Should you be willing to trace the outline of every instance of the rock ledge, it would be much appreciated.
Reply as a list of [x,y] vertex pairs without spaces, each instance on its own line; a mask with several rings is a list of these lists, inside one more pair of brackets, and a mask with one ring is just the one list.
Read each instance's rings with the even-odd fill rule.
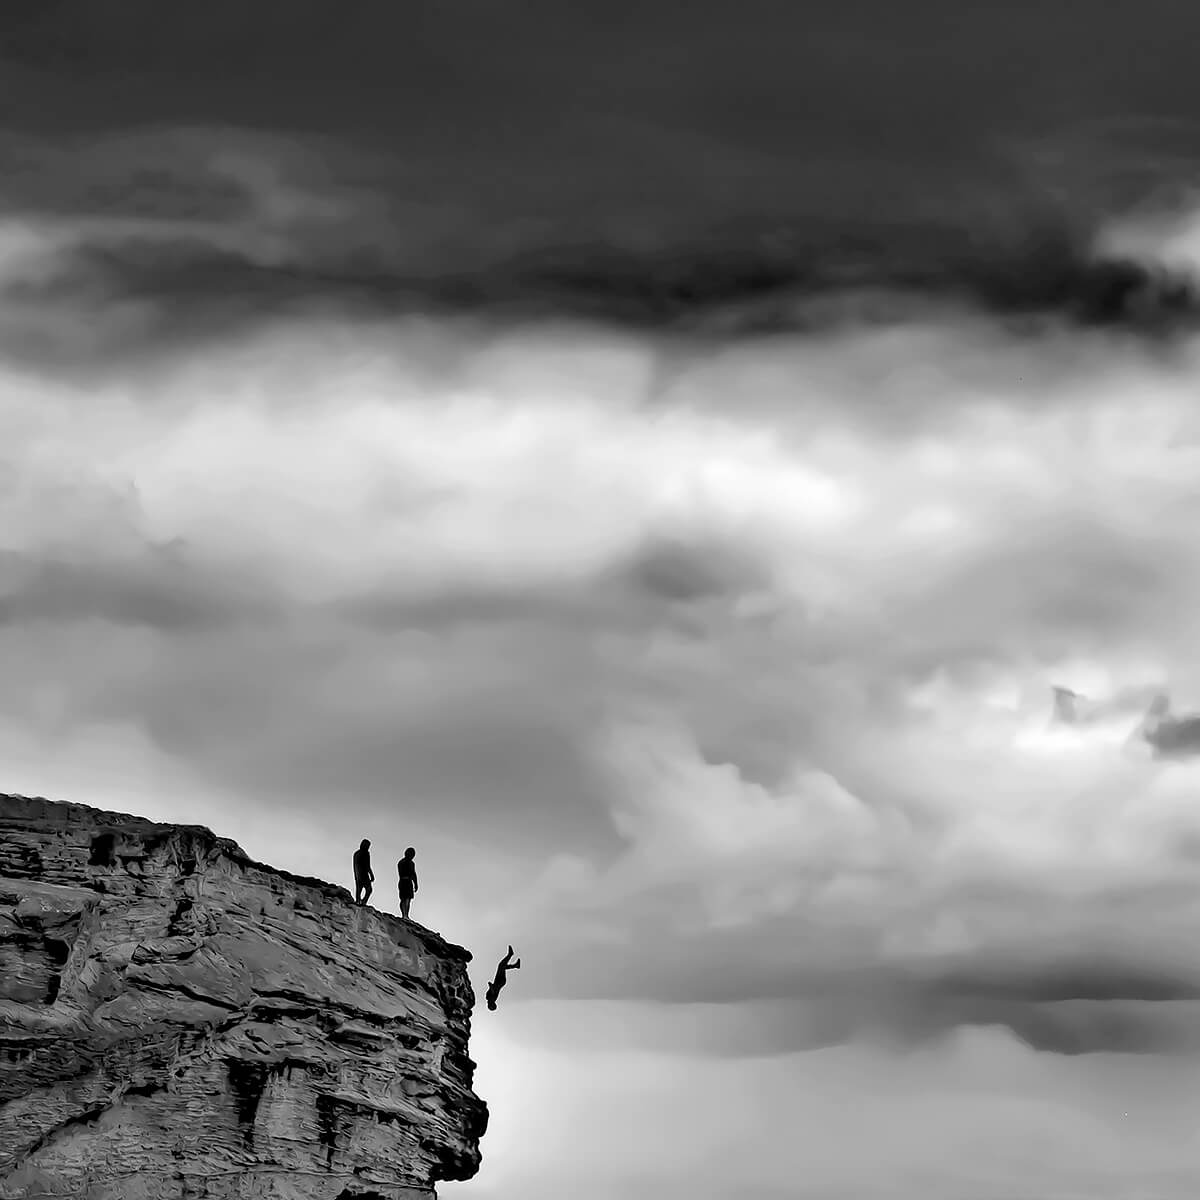
[[433,1196],[437,1180],[470,1178],[478,1170],[488,1108],[471,1090],[469,953],[416,924],[354,904],[346,889],[254,862],[234,843],[198,826],[178,826],[41,799],[0,794],[0,1200],[69,1196],[87,1200],[411,1200]]

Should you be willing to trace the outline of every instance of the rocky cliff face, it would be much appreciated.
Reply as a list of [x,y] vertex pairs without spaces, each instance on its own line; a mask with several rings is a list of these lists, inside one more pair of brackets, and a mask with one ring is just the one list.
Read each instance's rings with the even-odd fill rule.
[[241,1200],[411,1200],[431,1196],[437,1179],[467,1179],[477,1171],[488,1110],[471,1090],[473,1067],[467,1049],[473,995],[465,968],[471,955],[418,925],[354,905],[346,890],[253,862],[233,843],[199,827],[174,826],[37,799],[0,795],[0,1200],[66,1196],[92,1200]]

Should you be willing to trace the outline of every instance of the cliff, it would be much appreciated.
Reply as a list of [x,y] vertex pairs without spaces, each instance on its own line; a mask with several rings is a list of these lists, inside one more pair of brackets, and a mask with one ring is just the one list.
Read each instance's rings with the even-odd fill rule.
[[235,844],[201,827],[171,825],[38,799],[0,795],[0,1200],[66,1196],[90,1200],[241,1200],[415,1200],[432,1196],[435,1182],[474,1176],[488,1109],[471,1091],[473,1067],[467,1052],[473,993],[465,970],[471,955],[420,926],[355,904],[344,889],[255,863]]

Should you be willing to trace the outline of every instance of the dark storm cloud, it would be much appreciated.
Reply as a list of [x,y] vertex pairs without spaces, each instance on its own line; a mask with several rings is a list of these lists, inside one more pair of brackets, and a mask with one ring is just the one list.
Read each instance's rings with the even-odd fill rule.
[[727,1052],[782,1053],[854,1041],[866,1035],[914,1043],[935,1039],[961,1026],[1005,1026],[1036,1049],[1059,1054],[1123,1053],[1200,1053],[1200,978],[1191,968],[1140,964],[1102,953],[1079,955],[1064,949],[1061,966],[1037,960],[999,962],[1000,956],[981,956],[975,963],[922,968],[865,964],[818,968],[783,950],[787,934],[781,926],[776,939],[765,937],[760,926],[753,941],[715,938],[677,958],[668,972],[647,961],[626,961],[620,985],[610,988],[605,975],[616,968],[602,954],[579,994],[596,998],[628,994],[631,975],[638,978],[637,993],[664,1005],[668,1011],[701,1003],[757,1012],[751,1028],[733,1028]]
[[[16,91],[45,79],[60,86],[51,104],[23,113],[23,123],[48,127],[103,125],[134,120],[176,123],[201,117],[307,132],[323,129],[382,139],[408,129],[430,141],[455,132],[476,149],[498,133],[546,146],[566,118],[607,116],[629,110],[640,120],[797,157],[818,153],[835,162],[854,154],[881,162],[943,162],[976,153],[981,137],[1036,136],[1067,119],[1194,117],[1198,88],[1191,74],[1188,40],[1200,17],[1174,0],[1149,0],[1135,9],[1084,9],[1072,0],[1013,4],[998,12],[976,7],[966,21],[956,0],[919,0],[900,9],[877,0],[820,0],[800,8],[783,0],[750,0],[734,8],[717,0],[661,0],[653,5],[583,0],[566,8],[549,0],[418,0],[401,7],[379,0],[338,7],[326,0],[264,0],[250,9],[231,0],[178,8],[168,24],[153,0],[60,0],[56,3],[6,5],[1,22],[7,59],[27,73],[7,84]],[[531,130],[509,128],[516,113],[541,118]]]
[[1200,1052],[1200,1030],[1194,1020],[1200,1009],[1200,979],[1190,972],[1141,968],[1097,955],[1088,960],[1056,966],[1013,964],[1006,969],[991,965],[948,973],[916,986],[896,1011],[906,1013],[915,1033],[936,1034],[960,1024],[1006,1026],[1036,1049],[1063,1054],[1107,1052],[1144,1053]]
[[[323,261],[312,261],[302,240],[294,244],[288,261],[265,262],[240,247],[215,245],[199,236],[175,240],[132,233],[98,238],[54,255],[41,281],[8,287],[3,296],[20,311],[44,314],[42,357],[64,359],[79,353],[78,342],[52,336],[55,310],[93,313],[107,323],[106,306],[120,306],[106,342],[115,350],[142,351],[237,333],[259,323],[333,310],[343,317],[401,314],[472,315],[516,322],[569,318],[715,338],[819,331],[843,323],[886,322],[919,313],[925,307],[966,309],[1006,320],[1054,318],[1089,327],[1160,336],[1193,328],[1200,302],[1191,281],[1151,265],[1096,256],[1070,231],[1029,231],[1021,243],[965,246],[970,230],[932,227],[878,231],[837,232],[823,245],[719,231],[645,251],[604,249],[590,243],[531,250],[494,261],[462,262],[462,252],[410,268],[400,255],[389,261],[392,232],[385,223],[375,231],[378,247],[365,254],[349,246],[343,259],[329,246]],[[5,339],[10,353],[34,350],[24,325]]]
[[[777,1054],[847,1043],[868,1036],[914,1044],[936,1039],[961,1026],[998,1026],[1007,1028],[1036,1049],[1057,1054],[1122,1053],[1200,1053],[1200,980],[1188,972],[1138,968],[1098,957],[1075,968],[1016,963],[1006,972],[986,963],[973,968],[921,973],[879,966],[818,971],[796,964],[773,973],[768,963],[755,964],[753,996],[735,985],[722,985],[720,976],[733,980],[741,957],[734,947],[710,947],[710,957],[690,956],[688,968],[675,967],[675,977],[656,998],[668,1011],[687,1011],[688,1005],[715,1005],[756,1014],[749,1022],[732,1022],[726,1042],[706,1047],[706,1052]],[[607,995],[600,985],[592,995]]]
[[[254,133],[254,154],[312,197],[342,206],[319,231],[267,211],[259,223],[289,244],[266,261],[255,250],[208,235],[177,240],[161,229],[152,247],[131,229],[68,252],[59,292],[31,299],[101,308],[116,297],[144,305],[140,342],[124,324],[117,346],[234,327],[312,303],[389,311],[470,311],[531,317],[554,313],[647,326],[737,332],[803,328],[876,312],[863,293],[975,307],[1006,316],[1053,314],[1084,322],[1160,331],[1195,313],[1191,287],[1138,264],[1096,257],[1091,239],[1104,217],[1187,181],[1200,155],[1200,93],[1185,53],[1200,17],[1166,0],[1130,12],[1081,12],[1067,1],[962,15],[948,0],[894,7],[883,3],[628,5],[458,2],[335,6],[327,2],[184,7],[165,23],[155,5],[67,2],[5,11],[3,98],[20,126],[5,204],[11,212],[210,220],[236,229],[246,218],[246,197],[212,162],[222,146]],[[204,130],[208,154],[162,162],[148,134],[176,129]],[[106,156],[60,155],[60,170],[39,165],[64,138],[105,138]],[[1145,118],[1133,133],[1114,131],[1114,118]]]
[[188,142],[158,131],[120,131],[118,136],[82,137],[50,141],[10,128],[0,128],[0,153],[7,168],[0,189],[6,213],[36,218],[55,217],[121,218],[132,221],[184,222],[199,219],[234,222],[248,215],[250,198],[247,188],[235,178],[211,169],[197,152],[188,153]]
[[[111,353],[168,353],[199,341],[219,342],[249,331],[259,324],[302,316],[318,303],[323,310],[335,305],[346,318],[394,302],[400,308],[404,293],[413,293],[398,280],[358,279],[255,263],[238,250],[217,248],[197,238],[166,243],[137,236],[74,248],[58,258],[47,277],[35,283],[21,283],[7,290],[13,308],[0,319],[0,338],[7,356],[18,361],[33,358],[63,364]],[[95,314],[84,330],[62,317]]]
[[1103,1001],[1073,1000],[1020,1007],[984,1003],[950,1005],[933,996],[857,993],[849,989],[823,1004],[798,997],[785,1001],[704,1010],[706,1019],[702,1038],[689,1025],[690,1005],[654,1007],[646,1033],[614,1031],[593,1017],[587,1024],[600,1027],[581,1029],[577,1022],[562,1039],[575,1050],[609,1050],[614,1036],[634,1036],[646,1046],[663,1052],[679,1049],[707,1057],[770,1057],[844,1045],[861,1038],[911,1047],[935,1043],[954,1029],[991,1027],[1006,1029],[1036,1050],[1058,1055],[1119,1053],[1149,1055],[1194,1055],[1200,1052],[1200,1002],[1189,1000],[1155,1001]]

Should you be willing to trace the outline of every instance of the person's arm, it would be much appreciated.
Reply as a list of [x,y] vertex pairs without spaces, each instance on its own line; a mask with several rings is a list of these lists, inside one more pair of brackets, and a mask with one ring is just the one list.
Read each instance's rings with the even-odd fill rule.
[[417,874],[414,866],[412,873],[413,888],[414,894],[418,889],[418,885]]

